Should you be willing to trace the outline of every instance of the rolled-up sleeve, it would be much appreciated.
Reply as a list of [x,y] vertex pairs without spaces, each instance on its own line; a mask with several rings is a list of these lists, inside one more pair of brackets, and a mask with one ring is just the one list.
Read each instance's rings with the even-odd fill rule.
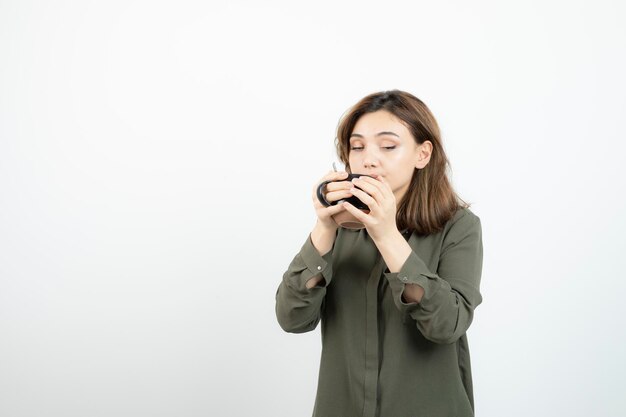
[[[287,332],[296,333],[308,332],[314,329],[320,320],[320,313],[326,290],[332,279],[332,255],[334,247],[322,257],[313,244],[309,235],[299,251],[295,256],[284,274],[276,293],[276,314],[279,325]],[[324,278],[316,287],[306,288],[307,281],[320,274]]]
[[[403,317],[411,317],[425,338],[434,342],[444,344],[453,343],[465,333],[472,322],[474,310],[482,301],[480,290],[483,252],[481,223],[479,216],[467,214],[460,218],[452,225],[443,242],[437,273],[431,271],[420,257],[413,250],[399,271],[384,273],[392,290],[395,305],[400,309]],[[402,297],[406,284],[416,284],[424,288],[424,295],[419,303],[404,303]]]

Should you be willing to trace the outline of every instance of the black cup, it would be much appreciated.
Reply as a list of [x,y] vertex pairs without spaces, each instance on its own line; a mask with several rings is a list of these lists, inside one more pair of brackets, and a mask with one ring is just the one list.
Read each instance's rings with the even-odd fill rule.
[[323,182],[318,186],[317,191],[317,196],[320,203],[327,207],[332,205],[336,205],[345,201],[351,204],[357,208],[363,210],[369,210],[369,207],[364,203],[356,196],[352,196],[346,199],[342,199],[332,202],[328,202],[325,198],[323,191],[326,185],[331,182],[351,181],[353,178],[357,178],[363,176],[373,177],[365,174],[349,173],[347,178],[343,178],[338,180],[328,180]]

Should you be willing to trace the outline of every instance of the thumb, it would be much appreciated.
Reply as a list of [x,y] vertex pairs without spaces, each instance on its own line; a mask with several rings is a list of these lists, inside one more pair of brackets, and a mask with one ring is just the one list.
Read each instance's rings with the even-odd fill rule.
[[343,207],[342,202],[339,202],[339,203],[333,206],[329,206],[327,209],[329,213],[334,214],[335,214],[346,209]]

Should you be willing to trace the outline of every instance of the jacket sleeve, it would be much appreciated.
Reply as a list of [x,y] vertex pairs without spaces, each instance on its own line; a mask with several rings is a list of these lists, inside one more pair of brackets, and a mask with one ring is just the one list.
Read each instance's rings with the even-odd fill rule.
[[[302,333],[314,330],[320,320],[326,289],[332,279],[332,254],[334,247],[322,257],[311,241],[310,233],[307,239],[288,267],[276,292],[276,315],[279,324],[284,331],[292,333]],[[306,288],[306,282],[320,273],[324,279],[313,288]]]
[[[483,251],[481,222],[479,217],[472,213],[463,215],[452,225],[443,241],[438,267],[438,273],[431,272],[420,257],[413,250],[398,273],[385,272],[384,274],[388,280],[396,306],[400,309],[403,318],[411,317],[424,337],[436,343],[446,344],[453,343],[465,333],[472,322],[474,309],[483,301],[479,290],[482,268]],[[405,303],[401,297],[406,284],[416,284],[424,288],[424,295],[419,303]]]

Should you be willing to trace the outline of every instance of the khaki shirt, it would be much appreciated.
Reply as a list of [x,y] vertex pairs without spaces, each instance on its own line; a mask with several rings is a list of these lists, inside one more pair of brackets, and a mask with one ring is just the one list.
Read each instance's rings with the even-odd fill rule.
[[[475,415],[469,350],[466,332],[472,321],[474,309],[483,301],[479,290],[483,255],[481,223],[479,217],[466,208],[461,208],[441,231],[427,236],[403,234],[413,250],[399,272],[389,272],[383,258],[365,228],[358,231],[338,228],[333,248],[322,257],[313,245],[309,236],[285,272],[276,294],[276,312],[278,323],[285,332],[298,333],[313,331],[321,321],[322,348],[317,392],[313,417],[462,417]],[[416,283],[426,290],[420,303],[405,303],[400,299],[406,283]],[[326,280],[307,290],[306,281],[321,273]]]

